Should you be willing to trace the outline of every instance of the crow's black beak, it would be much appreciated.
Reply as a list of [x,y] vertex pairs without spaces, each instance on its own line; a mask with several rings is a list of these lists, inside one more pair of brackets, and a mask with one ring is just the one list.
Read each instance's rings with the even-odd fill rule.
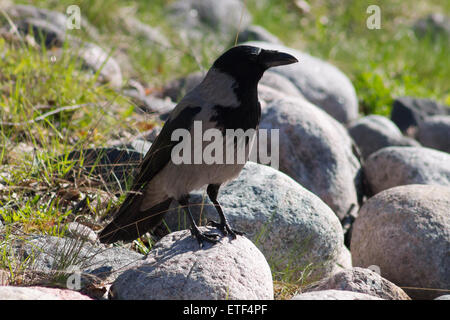
[[273,50],[261,50],[261,51],[258,57],[259,62],[267,69],[273,67],[277,66],[286,65],[298,62],[298,60],[293,56],[289,54]]

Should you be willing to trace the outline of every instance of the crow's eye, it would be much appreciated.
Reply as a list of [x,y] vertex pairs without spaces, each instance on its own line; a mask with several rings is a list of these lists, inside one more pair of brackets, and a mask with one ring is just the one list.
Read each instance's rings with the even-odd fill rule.
[[258,61],[258,59],[262,49],[261,48],[257,48],[257,50],[253,52],[254,53],[250,56],[252,56],[252,60],[254,61]]
[[261,52],[261,48],[253,47],[247,46],[249,47],[244,46],[240,48],[244,48],[243,52],[247,59],[252,62],[257,62],[258,60],[259,55]]

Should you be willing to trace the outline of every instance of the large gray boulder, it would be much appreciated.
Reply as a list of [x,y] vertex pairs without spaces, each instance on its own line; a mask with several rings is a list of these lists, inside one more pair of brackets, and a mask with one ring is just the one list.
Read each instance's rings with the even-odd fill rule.
[[290,99],[275,100],[266,106],[263,112],[260,128],[269,130],[274,129],[279,130],[279,169],[301,184],[301,185],[321,198],[336,214],[342,221],[353,208],[358,209],[358,201],[360,164],[352,149],[352,140],[343,126],[322,110],[303,99]]
[[380,275],[369,269],[356,267],[354,268],[341,271],[316,283],[307,289],[308,292],[327,290],[342,290],[362,293],[388,300],[410,300],[409,296],[400,288],[391,282],[381,277]]
[[426,118],[419,124],[418,131],[418,139],[424,146],[435,149],[450,153],[450,116],[439,115]]
[[[248,161],[243,170],[237,178],[221,188],[218,199],[232,227],[240,231],[245,232],[245,236],[252,240],[262,252],[275,271],[282,271],[288,267],[297,275],[303,273],[305,280],[310,273],[312,279],[330,274],[335,271],[336,263],[342,260],[343,251],[343,231],[338,219],[328,206],[316,196],[284,174],[270,167]],[[200,193],[194,193],[191,198],[191,210],[199,223],[204,224],[206,220],[213,220],[218,221],[218,215],[211,202]],[[177,203],[173,203],[173,210],[166,215],[165,220],[171,230],[178,230],[190,227],[189,221]],[[349,266],[348,261],[343,264]]]
[[[229,237],[220,236],[220,243],[215,244],[207,243],[201,248],[188,230],[171,233],[161,239],[152,249],[142,265],[128,270],[123,273],[116,279],[111,288],[110,297],[114,299],[149,300],[163,299],[173,300],[250,299],[254,300],[267,299],[273,299],[273,288],[272,277],[270,268],[261,252],[246,237],[238,236],[233,240]],[[201,230],[207,231],[206,227]]]
[[385,117],[377,115],[369,115],[358,120],[352,123],[348,128],[349,133],[357,145],[364,159],[365,159],[371,154],[382,148],[390,146],[419,146],[420,144],[411,138],[403,136],[403,135],[399,129],[392,121]]
[[364,165],[364,172],[371,190],[375,194],[383,190],[402,185],[413,184],[426,184],[450,186],[450,154],[427,148],[419,147],[386,147],[374,153],[369,157]]
[[381,298],[363,293],[357,292],[348,291],[340,290],[325,290],[319,291],[308,292],[297,295],[292,298],[292,300],[383,300]]
[[351,248],[353,265],[359,267],[378,266],[382,276],[392,282],[401,287],[413,298],[430,299],[446,293],[441,290],[450,289],[450,187],[423,185],[406,185],[385,190],[370,199],[363,205],[353,226]]
[[341,123],[348,123],[356,119],[358,114],[358,103],[354,87],[348,77],[337,68],[329,63],[305,53],[282,45],[256,41],[244,43],[246,44],[260,47],[264,49],[278,50],[289,53],[297,58],[299,62],[294,64],[273,68],[272,71],[283,75],[296,85],[306,99],[324,110]]

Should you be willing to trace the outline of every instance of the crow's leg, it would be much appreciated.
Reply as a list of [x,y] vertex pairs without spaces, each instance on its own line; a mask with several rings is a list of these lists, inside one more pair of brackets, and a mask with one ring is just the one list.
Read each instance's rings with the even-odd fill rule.
[[207,224],[215,227],[222,231],[223,234],[227,235],[227,234],[231,235],[234,240],[237,235],[243,235],[244,233],[232,229],[229,224],[217,199],[219,189],[221,185],[214,184],[210,184],[207,188],[207,192],[208,196],[213,203],[220,217],[220,222],[210,221],[209,220]]
[[191,231],[192,235],[196,238],[201,248],[203,245],[203,241],[206,241],[214,244],[219,242],[219,240],[215,239],[219,236],[216,234],[208,234],[200,231],[198,227],[195,222],[191,212],[189,208],[189,195],[185,195],[177,201],[183,206],[183,208],[188,214],[191,224]]

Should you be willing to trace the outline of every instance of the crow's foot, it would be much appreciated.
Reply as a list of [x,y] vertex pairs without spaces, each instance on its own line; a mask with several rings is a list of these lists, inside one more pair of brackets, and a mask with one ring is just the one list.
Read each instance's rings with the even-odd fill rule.
[[216,238],[220,235],[207,233],[202,232],[197,228],[191,228],[191,233],[197,240],[201,248],[203,247],[205,241],[210,243],[215,244],[219,242],[220,241]]
[[231,229],[230,225],[227,223],[219,223],[211,220],[207,222],[207,225],[210,226],[214,227],[220,230],[225,236],[228,235],[232,236],[233,239],[236,239],[236,235],[244,235],[244,233],[233,229]]

